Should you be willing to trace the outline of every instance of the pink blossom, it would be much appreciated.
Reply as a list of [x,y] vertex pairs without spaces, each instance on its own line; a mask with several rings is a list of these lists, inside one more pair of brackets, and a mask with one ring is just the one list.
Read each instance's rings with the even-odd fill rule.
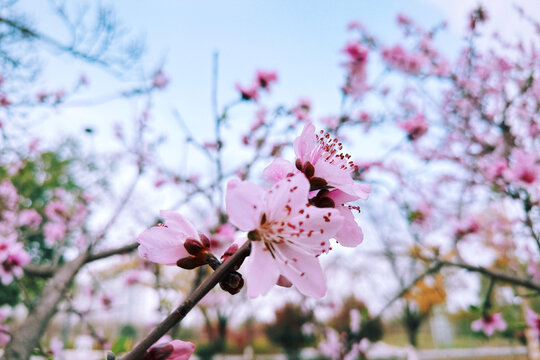
[[10,100],[9,100],[5,94],[0,94],[0,106],[4,106],[6,107],[12,104]]
[[369,49],[361,44],[360,41],[352,41],[347,43],[342,52],[348,55],[348,60],[344,65],[348,73],[346,83],[343,87],[344,93],[352,96],[356,101],[368,90],[367,79],[367,73],[366,69]]
[[341,359],[343,350],[343,345],[341,341],[340,337],[336,330],[332,328],[327,328],[325,334],[326,335],[323,341],[320,342],[318,348],[321,353],[322,354],[329,357],[333,360],[337,360]]
[[415,141],[422,137],[428,130],[428,125],[423,114],[418,114],[414,116],[403,121],[397,123],[398,126],[407,132],[408,137],[411,141]]
[[188,360],[194,351],[196,346],[193,343],[180,340],[174,340],[170,341],[170,336],[165,336],[161,339],[157,341],[154,345],[150,347],[145,357],[145,360],[159,359],[168,360]]
[[27,264],[31,261],[30,255],[23,249],[23,243],[14,241],[12,238],[0,238],[0,274],[1,282],[6,285],[12,282],[14,277],[19,279],[23,274],[23,266]]
[[13,209],[17,203],[18,199],[17,190],[9,180],[3,180],[0,184],[0,196],[1,202],[4,208]]
[[321,253],[329,248],[329,239],[335,235],[342,225],[343,219],[335,209],[322,209],[308,204],[309,183],[303,175],[295,174],[280,181],[267,191],[255,184],[247,181],[233,180],[228,183],[226,198],[226,206],[230,221],[242,231],[248,231],[248,237],[252,242],[252,252],[248,259],[247,280],[248,296],[252,298],[266,294],[282,275],[295,285],[300,292],[307,296],[322,297],[326,292],[326,282],[317,258]]
[[40,92],[36,93],[36,96],[39,102],[43,102],[47,99],[48,95],[45,91],[38,91]]
[[140,278],[140,272],[136,270],[133,270],[126,274],[125,279],[125,284],[129,286],[139,282]]
[[346,193],[363,199],[367,198],[369,191],[365,185],[358,184],[354,182],[351,176],[351,172],[357,170],[357,167],[351,159],[351,155],[342,153],[342,144],[336,139],[331,138],[329,134],[325,133],[321,130],[319,134],[315,134],[315,126],[311,123],[307,123],[304,128],[300,136],[294,140],[294,150],[297,158],[296,163],[296,167],[301,170],[312,183],[318,181],[322,185],[336,188]]
[[0,325],[0,346],[6,345],[10,340],[11,336],[9,334],[9,329],[7,325]]
[[383,58],[387,63],[390,66],[406,73],[415,74],[419,73],[424,64],[426,64],[429,60],[423,53],[419,52],[408,53],[401,45],[396,45],[391,48],[387,48],[382,51]]
[[480,224],[477,218],[472,216],[465,218],[461,220],[456,224],[454,232],[456,237],[460,238],[464,236],[469,234],[478,232],[480,228]]
[[35,229],[38,228],[41,223],[42,219],[41,215],[35,210],[33,209],[24,209],[19,213],[18,224],[20,226],[27,226]]
[[65,221],[68,216],[69,210],[67,204],[59,200],[55,200],[48,203],[45,209],[45,214],[49,220],[60,222]]
[[309,99],[305,98],[300,98],[297,105],[292,108],[291,112],[298,120],[303,121],[308,121],[309,119],[309,115],[311,108],[311,102]]
[[102,305],[106,310],[110,310],[112,308],[113,298],[110,294],[103,294],[100,299]]
[[245,87],[238,83],[235,86],[238,91],[240,92],[241,98],[243,100],[247,101],[251,100],[256,101],[258,100],[258,88],[259,88],[258,84],[254,84],[248,87]]
[[359,21],[353,20],[347,25],[347,29],[350,30],[363,30],[364,28],[364,27]]
[[412,20],[407,16],[401,13],[400,12],[397,16],[397,23],[401,25],[408,25],[412,24]]
[[277,81],[278,77],[277,78],[277,74],[275,71],[257,70],[256,75],[256,82],[259,86],[261,88],[267,91],[269,91],[270,87],[271,84]]
[[528,328],[532,329],[533,337],[538,338],[540,335],[540,316],[529,307],[527,306],[526,311],[525,318]]
[[163,89],[169,84],[170,80],[166,75],[160,68],[154,75],[152,81],[152,86],[158,89]]
[[44,229],[45,244],[49,246],[53,246],[57,241],[62,239],[66,236],[67,228],[65,223],[57,222],[49,222],[45,224]]
[[327,116],[322,118],[321,117],[320,121],[327,126],[328,129],[336,129],[340,123],[340,118],[336,116]]
[[367,61],[368,52],[368,48],[363,46],[359,41],[349,41],[346,45],[341,51],[347,55],[348,55],[349,61],[356,62],[362,62],[362,63]]
[[534,153],[529,153],[521,149],[517,149],[512,152],[514,160],[511,166],[506,170],[504,174],[507,181],[517,183],[525,186],[529,186],[536,182],[540,177],[540,164],[537,163],[537,159],[538,155]]
[[50,354],[53,355],[54,360],[55,359],[61,359],[64,348],[64,346],[63,342],[56,337],[52,337],[50,341],[50,347],[49,345],[50,350]]
[[496,313],[494,314],[487,314],[486,316],[476,320],[471,323],[471,329],[474,331],[482,331],[489,337],[493,335],[495,331],[503,331],[506,329],[507,325],[506,321],[502,318],[502,313]]
[[219,226],[216,230],[214,234],[212,234],[210,241],[211,250],[214,251],[219,252],[227,246],[233,242],[236,234],[236,230],[231,224],[227,223]]
[[532,250],[528,247],[526,249],[528,257],[527,272],[535,281],[540,281],[540,258],[537,256],[536,251]]
[[492,159],[486,159],[485,164],[483,168],[484,173],[486,177],[489,181],[493,181],[503,176],[508,166],[505,157],[501,157],[494,160]]
[[179,214],[172,211],[162,210],[159,215],[164,219],[165,223],[146,230],[138,236],[137,241],[140,244],[138,250],[140,256],[146,260],[157,263],[168,265],[175,265],[179,259],[190,256],[184,246],[184,242],[188,239],[200,240],[199,235],[192,223]]

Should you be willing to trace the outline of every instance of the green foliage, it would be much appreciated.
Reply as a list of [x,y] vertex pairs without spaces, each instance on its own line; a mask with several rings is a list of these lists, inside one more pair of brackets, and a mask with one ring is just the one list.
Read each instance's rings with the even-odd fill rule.
[[298,359],[299,351],[304,347],[312,345],[315,341],[315,337],[311,334],[304,334],[301,329],[306,324],[314,322],[314,315],[312,311],[304,310],[299,305],[288,303],[275,312],[276,320],[271,324],[267,325],[265,331],[269,339],[274,343],[283,348],[289,359]]

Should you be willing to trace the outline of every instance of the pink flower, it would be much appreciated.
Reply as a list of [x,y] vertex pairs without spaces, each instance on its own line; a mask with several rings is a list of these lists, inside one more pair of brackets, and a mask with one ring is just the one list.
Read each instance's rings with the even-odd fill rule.
[[407,132],[409,140],[414,141],[418,140],[421,137],[428,131],[428,125],[423,114],[418,114],[414,116],[403,121],[397,123],[398,126]]
[[395,45],[394,47],[385,49],[382,52],[383,59],[387,62],[389,66],[410,74],[418,74],[425,63],[426,64],[429,60],[423,53],[419,52],[409,53],[400,45]]
[[401,25],[408,25],[412,24],[412,20],[407,16],[401,13],[400,12],[397,16],[397,23]]
[[27,264],[31,261],[31,257],[23,248],[23,243],[14,240],[10,238],[0,238],[0,276],[2,284],[6,285],[12,282],[14,277],[18,278],[23,275],[23,266]]
[[64,345],[63,342],[56,337],[52,337],[50,341],[49,352],[53,355],[54,359],[59,359],[63,356],[62,355],[64,349]]
[[533,337],[538,338],[540,335],[540,316],[529,307],[526,308],[526,313],[525,320],[527,324],[527,326],[531,329],[533,333]]
[[252,242],[252,251],[248,261],[247,278],[248,294],[251,298],[266,294],[282,275],[295,285],[300,292],[306,295],[321,298],[326,292],[326,282],[317,257],[329,248],[329,239],[335,235],[342,226],[343,218],[336,209],[322,209],[308,204],[309,183],[304,176],[297,174],[285,178],[266,191],[258,185],[247,181],[233,180],[228,183],[226,198],[226,206],[230,221],[242,231],[248,231],[248,237]]
[[19,213],[18,224],[20,226],[27,226],[35,229],[38,228],[41,223],[42,219],[42,218],[36,210],[32,209],[24,209]]
[[336,139],[331,138],[329,134],[325,133],[321,130],[319,134],[315,134],[315,126],[311,123],[307,123],[299,137],[294,140],[294,150],[297,158],[296,163],[296,167],[306,175],[312,186],[318,185],[336,188],[348,194],[362,198],[367,198],[369,191],[365,185],[358,184],[354,182],[351,176],[351,172],[357,170],[357,167],[351,159],[351,155],[341,153],[342,148],[342,144]]
[[536,182],[540,177],[540,164],[537,163],[537,154],[533,153],[529,153],[521,149],[515,149],[512,154],[514,159],[512,166],[506,170],[504,174],[507,181],[517,183],[525,186],[529,186]]
[[188,360],[194,351],[196,346],[192,343],[179,340],[168,341],[167,337],[165,336],[157,342],[151,347],[149,349],[145,357],[145,360]]
[[256,82],[259,86],[261,88],[269,92],[269,88],[270,84],[276,82],[278,78],[276,72],[274,71],[257,70],[256,75]]
[[49,220],[57,221],[59,222],[64,221],[68,216],[69,210],[67,204],[59,200],[55,200],[48,203],[45,209],[45,214]]
[[0,200],[4,208],[13,209],[17,203],[18,197],[17,190],[9,180],[3,180],[0,184]]
[[10,100],[9,100],[5,94],[0,94],[0,106],[8,106],[12,104]]
[[160,68],[154,75],[152,81],[152,86],[158,89],[163,89],[169,84],[170,80],[166,75]]
[[140,256],[145,259],[152,262],[168,265],[176,265],[178,260],[190,256],[184,246],[184,242],[189,239],[201,240],[193,224],[179,214],[172,211],[162,210],[159,215],[164,219],[165,223],[146,230],[138,236],[137,241],[140,244],[138,250]]
[[309,120],[309,115],[311,108],[311,102],[309,99],[305,98],[301,98],[296,106],[294,106],[291,110],[291,114],[293,114],[297,119],[301,121],[305,121]]
[[350,61],[357,62],[366,62],[367,60],[368,52],[368,48],[364,47],[360,42],[361,41],[351,41],[346,44],[346,45],[342,50],[342,52],[348,55]]
[[9,334],[9,329],[7,325],[0,325],[0,346],[6,345],[10,340],[11,336]]
[[484,317],[476,320],[471,323],[471,329],[474,331],[484,331],[485,335],[489,337],[493,335],[495,331],[503,331],[506,329],[507,325],[506,321],[502,318],[502,313],[497,313],[493,314],[489,314]]
[[67,232],[67,228],[65,223],[53,222],[48,222],[44,227],[44,232],[45,242],[47,246],[52,246],[59,240],[65,237]]
[[361,44],[360,41],[350,41],[341,52],[343,52],[348,55],[348,60],[344,65],[348,73],[346,84],[343,87],[344,93],[352,96],[356,100],[360,98],[368,89],[366,68],[369,49]]
[[256,101],[258,100],[258,88],[259,88],[258,84],[254,84],[248,87],[245,87],[238,83],[235,86],[238,91],[240,92],[241,98],[243,100],[247,101],[251,100]]

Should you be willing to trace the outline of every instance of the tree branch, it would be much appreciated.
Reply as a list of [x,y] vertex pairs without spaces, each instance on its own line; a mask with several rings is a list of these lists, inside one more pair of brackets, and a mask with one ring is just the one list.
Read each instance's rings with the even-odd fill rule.
[[121,358],[121,360],[138,360],[143,359],[146,353],[147,349],[163,336],[168,330],[183,319],[195,305],[231,271],[233,270],[235,266],[242,261],[245,257],[249,255],[250,249],[250,241],[247,241],[242,247],[226,261],[212,274],[206,278],[200,286],[187,297],[181,305],[166,318],[149,334],[134,347],[131,351]]

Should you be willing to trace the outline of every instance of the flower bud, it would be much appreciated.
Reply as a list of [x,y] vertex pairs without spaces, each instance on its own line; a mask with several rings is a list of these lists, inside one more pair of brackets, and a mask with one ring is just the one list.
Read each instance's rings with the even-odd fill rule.
[[244,284],[244,282],[243,278],[241,274],[235,271],[227,274],[224,279],[220,282],[220,287],[224,290],[228,292],[232,295],[237,294],[242,288]]

